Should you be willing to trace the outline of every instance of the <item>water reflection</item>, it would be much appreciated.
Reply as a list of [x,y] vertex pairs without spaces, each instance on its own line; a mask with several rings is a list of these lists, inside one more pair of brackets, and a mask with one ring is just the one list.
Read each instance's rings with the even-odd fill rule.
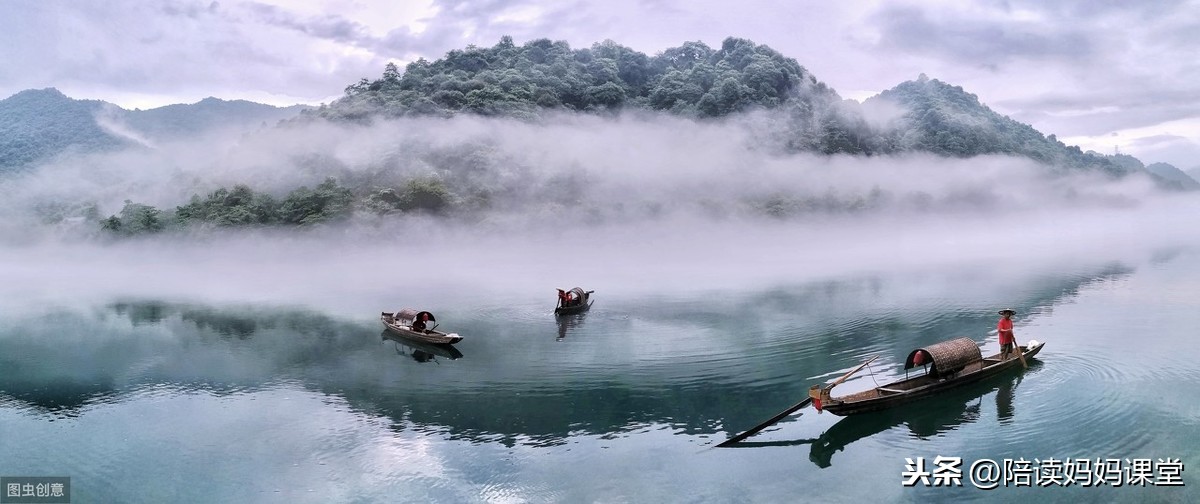
[[568,332],[575,331],[579,329],[583,324],[588,313],[581,313],[572,315],[560,315],[555,317],[558,332],[557,333],[556,341],[563,341],[567,336]]
[[[1013,407],[1014,394],[1016,389],[1024,375],[1022,374],[1017,376],[1016,381],[1006,381],[1002,383],[997,391],[995,399],[997,410],[998,421],[1002,424],[1011,424],[1014,412]],[[1040,362],[1036,362],[1031,364],[1040,366]]]
[[[712,435],[730,426],[750,426],[778,412],[792,398],[806,396],[808,385],[832,371],[857,365],[865,353],[902,357],[913,347],[967,334],[983,335],[995,325],[994,310],[936,299],[913,302],[896,288],[913,283],[884,277],[726,293],[703,304],[687,298],[609,300],[620,317],[547,317],[541,299],[506,300],[504,305],[465,308],[437,307],[454,318],[464,334],[478,335],[447,349],[394,340],[387,349],[374,309],[357,319],[339,319],[317,311],[263,307],[223,307],[154,301],[114,303],[99,311],[73,310],[47,317],[6,320],[0,326],[0,392],[44,412],[80,409],[92,402],[116,401],[150,387],[211,391],[217,395],[270,388],[284,381],[321,393],[342,397],[352,409],[458,439],[486,442],[499,438],[535,446],[581,435],[626,435],[652,424],[671,425],[679,435]],[[1081,286],[1128,272],[1125,268],[1106,268],[1098,272],[1030,280],[1039,286],[1011,305],[1027,314],[1075,295]],[[397,351],[417,363],[439,363],[473,356],[453,366],[396,366]],[[547,335],[557,328],[556,340],[586,335],[571,345],[547,345],[537,334]],[[1006,391],[996,404],[1010,420],[1012,399]],[[987,290],[966,281],[971,292]]]
[[[436,357],[442,357],[452,360],[456,360],[464,356],[453,344],[434,344],[403,337],[384,330],[381,334],[381,341],[390,341],[395,345],[397,354],[406,355],[419,363],[436,362]],[[401,347],[405,348],[402,352]]]

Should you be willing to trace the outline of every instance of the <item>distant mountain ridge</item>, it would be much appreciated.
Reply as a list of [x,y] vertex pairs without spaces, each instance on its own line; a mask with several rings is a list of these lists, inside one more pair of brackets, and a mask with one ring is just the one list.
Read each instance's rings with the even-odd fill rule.
[[225,100],[209,97],[193,104],[174,104],[151,109],[127,111],[127,121],[130,126],[155,138],[164,138],[197,133],[208,130],[233,125],[259,126],[264,122],[273,125],[280,120],[288,119],[311,107],[300,105],[279,107],[243,100]]
[[145,110],[127,110],[111,103],[97,100],[79,100],[68,97],[55,88],[26,90],[0,101],[0,172],[36,163],[66,152],[102,152],[138,145],[136,140],[118,131],[117,126],[142,138],[160,140],[198,134],[218,128],[254,129],[265,122],[269,125],[298,115],[305,106],[277,107],[240,100],[228,101],[209,97],[194,104],[179,104]]
[[[469,46],[432,62],[422,59],[408,65],[403,72],[390,63],[378,80],[363,79],[347,87],[345,96],[306,115],[330,120],[364,122],[377,117],[471,114],[532,118],[556,110],[603,114],[617,109],[643,109],[704,119],[729,116],[755,109],[776,110],[769,127],[760,132],[763,140],[784,151],[830,154],[877,155],[923,152],[961,158],[990,154],[1024,156],[1060,170],[1097,172],[1116,178],[1140,171],[1163,183],[1161,175],[1095,153],[1084,152],[988,108],[972,93],[924,75],[900,84],[860,104],[844,100],[792,58],[787,58],[769,47],[738,38],[726,38],[718,49],[690,41],[651,57],[609,40],[574,50],[566,42],[537,39],[518,46],[507,36],[492,48]],[[869,119],[888,107],[903,111],[883,123]]]
[[1066,146],[1053,134],[1046,136],[1031,126],[998,114],[979,101],[976,95],[966,92],[960,87],[927,78],[923,73],[917,80],[904,82],[865,101],[864,108],[878,107],[880,101],[902,106],[906,111],[901,117],[892,121],[882,131],[888,147],[897,151],[924,151],[946,156],[963,157],[991,154],[1005,154],[1023,156],[1054,166],[1070,169],[1097,170],[1112,176],[1122,176],[1143,169],[1139,161],[1136,166],[1118,163],[1103,156],[1083,152],[1078,146]]
[[1145,167],[1146,170],[1167,180],[1177,182],[1182,189],[1191,190],[1200,190],[1200,182],[1196,181],[1196,176],[1200,176],[1200,170],[1194,170],[1195,174],[1191,175],[1168,163],[1154,163]]
[[67,97],[53,87],[39,90],[26,90],[0,101],[0,171],[38,161],[71,149],[86,151],[101,151],[129,146],[128,142],[105,131],[93,118],[111,103],[94,100],[75,100]]

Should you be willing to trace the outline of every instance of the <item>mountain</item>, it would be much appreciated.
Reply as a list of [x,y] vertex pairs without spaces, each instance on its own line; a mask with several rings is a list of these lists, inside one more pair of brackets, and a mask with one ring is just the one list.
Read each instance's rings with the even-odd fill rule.
[[105,109],[114,106],[105,102],[93,100],[75,100],[67,97],[53,87],[39,90],[26,90],[0,101],[0,172],[47,158],[71,149],[82,151],[98,151],[115,149],[130,145],[127,141],[106,131],[92,118]]
[[143,139],[159,140],[199,134],[219,128],[232,128],[245,131],[298,115],[306,107],[296,106],[282,108],[239,100],[231,101],[207,98],[195,104],[167,106],[153,109],[129,111],[110,103],[96,100],[77,100],[66,96],[55,88],[26,90],[0,101],[0,172],[30,165],[63,153],[76,152],[101,152],[139,145]]
[[382,77],[373,81],[365,79],[346,88],[346,96],[316,112],[321,117],[338,120],[365,120],[372,116],[449,115],[458,113],[534,117],[545,111],[561,110],[598,112],[623,108],[658,110],[698,117],[722,116],[756,107],[775,107],[802,94],[837,101],[836,94],[795,61],[764,45],[737,38],[728,38],[715,50],[701,42],[688,42],[652,57],[609,40],[574,50],[566,42],[537,39],[517,47],[507,35],[490,49],[473,46],[448,52],[443,58],[431,62],[424,59],[408,64],[403,73],[393,64],[386,65]]
[[[1117,177],[1143,170],[1061,143],[1054,135],[1046,136],[1034,128],[994,112],[963,88],[925,77],[902,83],[860,104],[844,100],[793,59],[745,39],[726,38],[718,49],[693,41],[650,56],[608,40],[587,48],[573,49],[565,42],[540,39],[517,46],[506,36],[495,47],[455,50],[432,62],[422,59],[408,65],[402,73],[390,63],[378,80],[363,79],[347,87],[344,97],[307,115],[337,121],[368,122],[374,118],[425,115],[447,116],[464,113],[533,119],[554,111],[604,113],[618,109],[649,110],[704,119],[730,116],[760,108],[774,111],[756,136],[768,147],[790,152],[867,155],[926,152],[955,157],[1000,154],[1024,156],[1060,169],[1094,171]],[[890,121],[871,120],[891,108]]]
[[1200,181],[1200,165],[1186,170],[1185,169],[1185,173],[1195,180]]
[[1112,176],[1121,176],[1141,170],[1140,162],[1134,167],[1090,153],[1084,153],[1078,146],[1068,146],[1057,140],[1056,135],[1045,136],[1031,126],[998,114],[979,101],[978,97],[960,88],[922,75],[917,80],[905,82],[863,102],[863,109],[898,107],[904,113],[888,123],[882,131],[889,149],[895,152],[922,151],[953,157],[966,157],[989,154],[1005,154],[1023,156],[1054,166],[1071,169],[1096,170]]
[[1179,184],[1183,189],[1192,190],[1200,189],[1200,183],[1194,177],[1189,175],[1171,164],[1159,162],[1146,166],[1146,170],[1162,178]]
[[242,129],[258,127],[265,123],[272,126],[279,121],[297,116],[301,111],[310,107],[299,105],[284,107],[278,107],[242,100],[223,100],[210,97],[193,104],[176,104],[145,110],[126,111],[124,115],[125,121],[130,127],[152,138],[164,139],[196,134],[220,128],[235,128]]

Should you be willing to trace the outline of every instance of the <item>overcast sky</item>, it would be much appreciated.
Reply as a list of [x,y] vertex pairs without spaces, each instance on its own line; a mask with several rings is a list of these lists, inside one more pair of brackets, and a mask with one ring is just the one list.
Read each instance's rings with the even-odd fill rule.
[[505,34],[519,44],[543,36],[582,48],[607,38],[649,54],[696,39],[717,47],[725,36],[745,37],[794,58],[845,97],[860,100],[923,73],[966,89],[995,110],[1084,149],[1135,154],[1146,163],[1165,161],[1185,169],[1200,166],[1200,1],[1032,0],[956,1],[646,0],[608,0],[601,2],[534,0],[332,0],[194,1],[127,0],[111,2],[11,0],[0,3],[0,99],[29,88],[56,87],[71,97],[101,99],[132,109],[193,102],[208,96],[281,104],[330,102],[359,77],[377,78],[388,61],[406,63],[420,57],[434,59],[469,44],[492,46]]

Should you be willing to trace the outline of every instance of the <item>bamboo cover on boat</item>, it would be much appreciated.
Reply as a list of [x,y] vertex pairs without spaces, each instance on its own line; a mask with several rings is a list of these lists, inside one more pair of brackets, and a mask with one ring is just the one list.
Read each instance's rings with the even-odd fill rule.
[[982,360],[981,351],[973,340],[969,338],[963,337],[919,348],[911,352],[905,362],[905,369],[921,366],[913,361],[919,353],[924,352],[925,363],[932,362],[939,373],[950,373],[958,370],[973,362]]
[[[395,312],[394,319],[410,323],[417,319],[420,314],[430,312],[419,311],[409,308],[405,308]],[[436,320],[431,313],[426,321],[432,322]]]

